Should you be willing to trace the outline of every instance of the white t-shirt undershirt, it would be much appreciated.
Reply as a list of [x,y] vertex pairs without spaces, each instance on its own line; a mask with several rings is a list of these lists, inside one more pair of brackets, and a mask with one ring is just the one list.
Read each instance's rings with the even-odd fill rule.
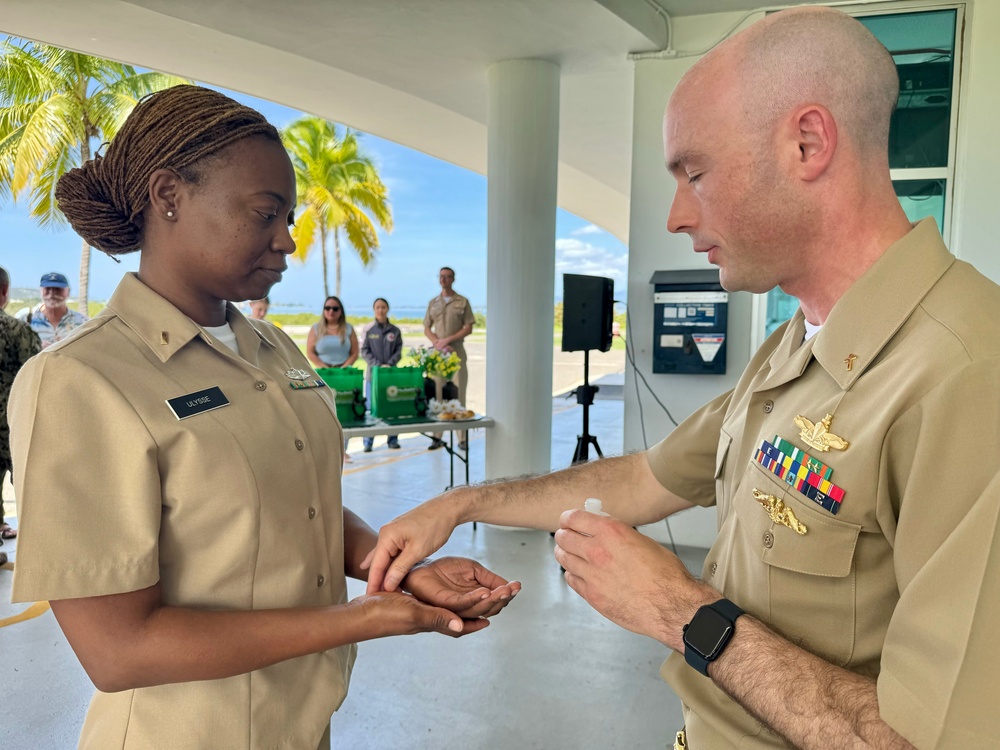
[[238,355],[238,348],[237,337],[230,324],[227,323],[221,326],[215,327],[204,326],[204,330],[220,341]]
[[814,325],[810,323],[806,320],[804,320],[805,330],[804,341],[808,341],[819,332],[823,325]]

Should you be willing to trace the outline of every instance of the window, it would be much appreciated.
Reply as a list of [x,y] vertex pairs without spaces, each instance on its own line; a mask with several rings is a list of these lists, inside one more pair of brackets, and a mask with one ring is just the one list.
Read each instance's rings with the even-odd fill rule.
[[[869,15],[858,18],[892,53],[900,79],[900,98],[890,126],[889,147],[890,175],[902,207],[912,222],[933,216],[946,239],[950,231],[951,190],[954,177],[954,137],[956,124],[957,58],[959,49],[960,11],[957,7],[931,11]],[[763,316],[763,335],[759,335],[758,344],[794,313],[799,303],[776,288],[756,301],[758,319]]]

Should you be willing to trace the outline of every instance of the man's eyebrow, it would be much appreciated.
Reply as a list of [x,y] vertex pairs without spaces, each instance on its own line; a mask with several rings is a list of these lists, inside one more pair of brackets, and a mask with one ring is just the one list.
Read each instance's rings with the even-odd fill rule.
[[687,163],[702,157],[703,155],[699,152],[687,150],[689,151],[683,151],[674,156],[674,158],[665,163],[668,171],[672,173],[682,168]]

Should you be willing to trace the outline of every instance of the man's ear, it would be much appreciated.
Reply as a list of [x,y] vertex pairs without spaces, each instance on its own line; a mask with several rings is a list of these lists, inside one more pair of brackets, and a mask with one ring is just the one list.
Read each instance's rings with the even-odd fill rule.
[[836,123],[831,113],[826,107],[816,104],[811,104],[798,108],[790,117],[790,138],[796,150],[794,169],[800,178],[807,181],[816,180],[826,172],[832,161],[838,145],[838,131]]
[[154,171],[149,177],[149,198],[150,206],[154,214],[164,221],[175,221],[178,215],[178,201],[180,189],[180,177],[173,170],[164,168]]

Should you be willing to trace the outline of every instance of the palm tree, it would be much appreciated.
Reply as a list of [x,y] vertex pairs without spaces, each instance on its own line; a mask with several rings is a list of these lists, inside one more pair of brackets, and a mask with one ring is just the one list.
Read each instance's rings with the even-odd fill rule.
[[306,116],[289,125],[282,134],[295,170],[300,211],[292,232],[296,247],[295,258],[304,262],[317,240],[322,254],[324,295],[329,296],[327,253],[327,239],[332,233],[335,259],[335,295],[340,296],[341,276],[340,231],[344,232],[349,245],[353,247],[365,267],[373,263],[380,244],[375,224],[390,232],[393,224],[387,189],[370,158],[360,151],[359,134],[349,129],[342,130],[334,124],[317,117]]
[[[66,222],[55,201],[55,187],[60,175],[92,158],[92,142],[110,142],[140,98],[152,92],[191,81],[157,72],[139,73],[131,66],[38,43],[7,38],[0,42],[0,200],[17,199],[27,192],[31,215],[43,227],[54,227]],[[90,248],[85,240],[82,246],[78,308],[87,315],[90,259]]]

